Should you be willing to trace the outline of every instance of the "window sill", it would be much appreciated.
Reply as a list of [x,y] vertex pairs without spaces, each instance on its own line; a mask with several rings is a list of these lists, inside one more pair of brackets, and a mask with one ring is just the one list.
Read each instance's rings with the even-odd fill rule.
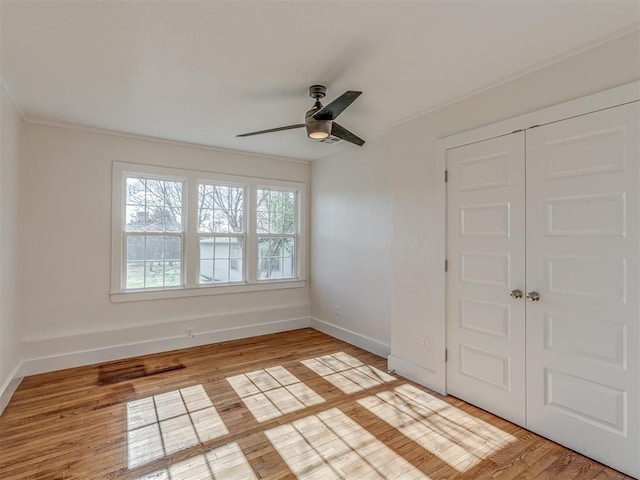
[[239,293],[287,289],[305,287],[307,281],[303,280],[286,280],[284,281],[273,281],[250,284],[223,285],[211,286],[204,286],[192,288],[181,288],[158,290],[143,290],[123,292],[113,292],[109,293],[111,302],[116,303],[175,298]]

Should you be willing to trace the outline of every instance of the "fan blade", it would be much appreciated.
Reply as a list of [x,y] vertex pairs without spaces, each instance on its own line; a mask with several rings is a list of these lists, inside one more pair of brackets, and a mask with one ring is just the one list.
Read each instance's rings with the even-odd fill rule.
[[313,116],[316,120],[334,120],[338,116],[352,103],[363,93],[360,91],[347,91],[336,99],[316,112]]
[[332,128],[331,135],[337,137],[341,139],[360,146],[364,145],[365,141],[335,122],[332,122]]
[[297,124],[293,125],[285,126],[271,129],[264,130],[252,132],[236,135],[236,137],[244,137],[262,134],[275,132],[293,129],[301,128],[305,127],[305,124]]

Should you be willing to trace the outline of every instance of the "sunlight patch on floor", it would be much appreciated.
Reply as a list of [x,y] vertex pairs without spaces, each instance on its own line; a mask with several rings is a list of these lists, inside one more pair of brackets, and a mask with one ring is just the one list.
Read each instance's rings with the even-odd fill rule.
[[138,478],[137,480],[212,480],[216,479],[229,480],[258,480],[256,476],[238,444],[233,442],[208,452],[174,464],[169,467]]
[[405,384],[390,391],[386,391],[358,400],[359,404],[453,468],[460,472],[464,472],[517,439],[513,436],[409,384]]
[[228,431],[201,384],[189,387],[129,402],[127,408],[128,465],[130,469],[138,467],[189,447],[226,435]]
[[254,416],[259,423],[324,402],[324,399],[282,366],[278,366],[226,378],[234,390]]
[[300,479],[429,479],[425,475],[337,408],[333,408],[266,431],[265,434],[293,473]]
[[354,393],[392,381],[396,380],[396,378],[374,367],[364,364],[354,357],[342,352],[338,352],[332,354],[301,361],[301,363],[332,384],[346,394]]

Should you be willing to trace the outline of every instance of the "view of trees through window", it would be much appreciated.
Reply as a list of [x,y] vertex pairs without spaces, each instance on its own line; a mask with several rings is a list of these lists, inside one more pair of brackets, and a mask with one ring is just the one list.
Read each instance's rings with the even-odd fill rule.
[[126,244],[126,289],[144,288],[175,287],[182,285],[181,267],[182,263],[182,198],[183,182],[158,179],[127,177],[126,182],[126,224],[125,228]]
[[295,274],[294,263],[295,241],[295,192],[270,189],[257,189],[257,220],[258,248],[258,279],[262,280],[282,278],[293,278]]
[[[126,217],[124,233],[126,266],[125,273],[125,289],[167,288],[184,286],[183,253],[185,238],[183,203],[185,184],[176,180],[127,175],[125,183],[125,205]],[[246,212],[247,186],[199,182],[198,187],[197,221],[199,285],[245,282]],[[295,277],[296,224],[296,193],[288,190],[262,187],[256,190],[255,204],[256,230],[251,238],[257,245],[257,280],[288,279]]]
[[244,278],[244,233],[245,229],[244,204],[245,187],[207,184],[200,184],[198,199],[198,226],[200,257],[199,272],[199,284],[217,283],[242,282]]

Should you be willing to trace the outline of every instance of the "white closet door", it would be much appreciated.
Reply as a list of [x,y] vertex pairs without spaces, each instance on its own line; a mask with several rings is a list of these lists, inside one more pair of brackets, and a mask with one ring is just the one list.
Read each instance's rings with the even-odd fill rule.
[[527,130],[527,291],[538,291],[540,301],[527,303],[527,428],[633,476],[640,476],[639,409],[638,325],[639,321],[639,168],[638,133],[640,128],[638,102]]
[[524,133],[521,132],[449,150],[447,154],[448,184],[447,189],[448,215],[447,332],[447,389],[449,393],[520,425],[525,425],[525,347],[524,300],[510,297],[510,290],[524,290],[525,193],[524,184]]

